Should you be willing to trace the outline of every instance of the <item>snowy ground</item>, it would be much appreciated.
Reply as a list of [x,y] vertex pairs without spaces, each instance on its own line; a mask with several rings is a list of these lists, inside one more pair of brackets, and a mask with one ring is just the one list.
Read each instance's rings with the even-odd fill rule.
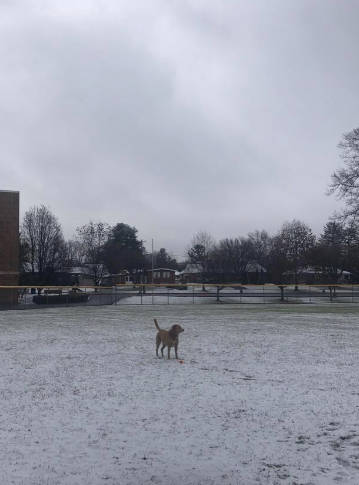
[[[359,391],[358,382],[359,343],[358,306],[326,305],[217,305],[165,305],[161,306],[117,305],[98,307],[56,308],[0,312],[1,354],[0,388],[1,410],[0,433],[0,483],[6,485],[139,485],[143,484],[182,485],[255,485],[268,484],[299,485],[359,484]],[[178,322],[186,329],[180,340],[179,355],[185,362],[155,358],[155,337],[154,316],[165,329]]]

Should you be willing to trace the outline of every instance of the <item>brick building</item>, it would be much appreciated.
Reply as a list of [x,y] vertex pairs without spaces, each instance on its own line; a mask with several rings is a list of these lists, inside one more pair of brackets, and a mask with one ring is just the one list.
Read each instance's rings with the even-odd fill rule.
[[152,270],[147,270],[147,283],[162,284],[175,284],[176,282],[176,271],[172,269],[164,268],[156,268],[158,269],[153,269],[153,279],[152,276]]
[[[17,286],[19,281],[19,192],[11,191],[6,191],[0,190],[0,286]],[[17,290],[0,288],[0,305],[17,304]]]

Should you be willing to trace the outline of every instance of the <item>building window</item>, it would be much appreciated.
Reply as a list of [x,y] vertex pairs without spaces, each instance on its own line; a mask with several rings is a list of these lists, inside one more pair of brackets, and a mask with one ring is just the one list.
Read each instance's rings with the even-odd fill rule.
[[160,278],[160,272],[156,272],[155,270],[154,274],[154,278]]
[[163,272],[163,277],[167,279],[171,278],[170,277],[170,272]]

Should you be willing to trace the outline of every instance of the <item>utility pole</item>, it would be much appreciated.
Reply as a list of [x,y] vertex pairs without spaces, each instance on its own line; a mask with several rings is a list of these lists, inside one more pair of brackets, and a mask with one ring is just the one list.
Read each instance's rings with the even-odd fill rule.
[[153,286],[154,280],[154,246],[153,237],[152,240],[152,262],[151,260],[152,266],[152,280],[151,282]]
[[142,293],[145,294],[146,292],[145,281],[144,262],[144,258],[143,249],[144,251],[143,243],[147,241],[145,241],[141,239],[141,277],[142,289]]

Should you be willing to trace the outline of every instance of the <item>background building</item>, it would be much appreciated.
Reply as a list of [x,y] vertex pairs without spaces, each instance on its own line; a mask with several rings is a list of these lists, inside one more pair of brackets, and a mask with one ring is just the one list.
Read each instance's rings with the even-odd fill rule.
[[[0,190],[0,287],[5,286],[17,286],[19,283],[19,192],[11,191],[4,191]],[[8,289],[0,288],[0,305],[17,304],[18,300],[18,291],[13,289]]]

